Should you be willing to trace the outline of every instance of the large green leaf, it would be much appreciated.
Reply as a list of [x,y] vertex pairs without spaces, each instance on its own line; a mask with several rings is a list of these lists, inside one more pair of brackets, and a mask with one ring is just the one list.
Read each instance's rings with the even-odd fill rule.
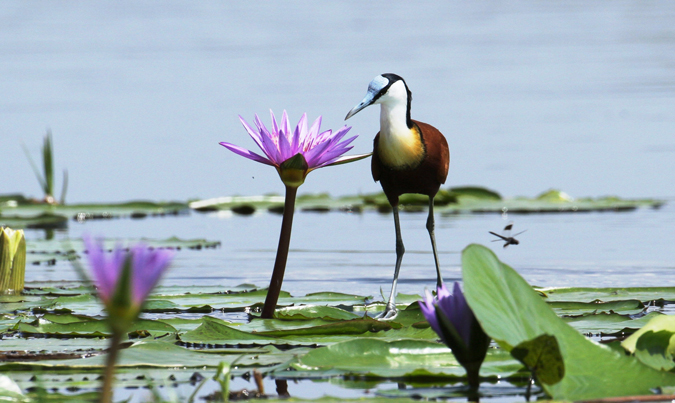
[[500,346],[509,351],[522,342],[533,339],[543,334],[556,336],[564,361],[565,375],[561,381],[554,385],[543,385],[553,399],[579,400],[615,396],[650,394],[655,387],[675,385],[675,376],[652,369],[634,358],[594,343],[586,338],[555,315],[537,292],[510,267],[500,262],[492,251],[480,245],[470,245],[463,251],[462,266],[466,298],[483,328]]
[[553,335],[543,334],[533,339],[523,342],[511,349],[511,354],[525,365],[534,375],[536,379],[540,382],[551,385],[555,384],[561,381],[564,375],[564,362],[556,339]]

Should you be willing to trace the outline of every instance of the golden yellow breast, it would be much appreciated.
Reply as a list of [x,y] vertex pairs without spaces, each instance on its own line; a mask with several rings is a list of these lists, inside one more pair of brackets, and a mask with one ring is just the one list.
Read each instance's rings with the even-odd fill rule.
[[412,129],[408,129],[394,133],[380,133],[380,138],[378,142],[378,153],[380,161],[386,166],[392,169],[414,168],[421,163],[425,155],[425,148],[416,126]]

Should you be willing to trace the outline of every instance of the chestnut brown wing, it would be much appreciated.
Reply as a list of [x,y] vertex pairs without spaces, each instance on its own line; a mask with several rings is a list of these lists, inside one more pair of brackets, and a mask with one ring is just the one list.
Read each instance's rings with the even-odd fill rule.
[[381,162],[380,161],[378,151],[379,133],[374,137],[374,142],[373,153],[371,159],[371,170],[372,176],[375,182],[379,181],[381,172],[380,171]]

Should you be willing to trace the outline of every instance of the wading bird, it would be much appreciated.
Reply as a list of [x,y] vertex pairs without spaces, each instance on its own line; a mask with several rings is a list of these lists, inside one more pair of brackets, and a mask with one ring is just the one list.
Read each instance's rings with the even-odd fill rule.
[[519,241],[515,237],[525,232],[526,230],[520,232],[514,235],[511,235],[512,230],[513,226],[513,222],[509,222],[504,228],[503,235],[500,235],[491,231],[489,233],[496,236],[501,239],[496,239],[491,242],[505,241],[505,244],[502,246],[505,248],[510,245],[518,245]]
[[350,110],[345,119],[349,119],[361,110],[372,104],[380,104],[380,132],[375,136],[371,167],[374,181],[379,181],[387,198],[393,209],[396,237],[396,262],[391,294],[382,318],[392,318],[396,316],[395,295],[398,277],[403,255],[405,251],[401,236],[399,217],[399,196],[405,193],[417,193],[429,196],[429,211],[426,227],[430,236],[437,274],[437,287],[443,285],[436,246],[434,231],[434,198],[447,176],[449,163],[449,149],[445,138],[434,126],[411,119],[411,107],[412,95],[403,78],[395,74],[383,74],[374,78],[370,83],[366,95],[360,103]]

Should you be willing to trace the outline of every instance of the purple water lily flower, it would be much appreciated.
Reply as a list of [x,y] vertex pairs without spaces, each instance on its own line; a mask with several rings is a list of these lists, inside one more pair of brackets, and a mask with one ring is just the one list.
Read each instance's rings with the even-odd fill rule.
[[490,339],[480,325],[462,293],[459,283],[455,282],[452,295],[444,284],[437,289],[437,296],[435,300],[427,289],[425,301],[419,301],[420,308],[433,330],[440,336],[443,343],[450,347],[457,360],[467,371],[470,386],[477,388],[479,383],[478,372],[487,352],[490,343]]
[[320,132],[321,116],[308,129],[306,113],[302,116],[295,129],[291,128],[286,111],[283,112],[281,121],[278,125],[274,115],[270,110],[272,122],[271,131],[263,124],[257,115],[255,115],[256,131],[239,115],[240,120],[246,130],[263,152],[264,156],[228,142],[219,143],[235,153],[257,162],[275,167],[286,188],[281,232],[277,254],[270,284],[261,315],[263,319],[273,318],[283,280],[289,248],[297,189],[303,184],[308,173],[315,169],[327,166],[347,163],[366,158],[373,154],[342,156],[353,147],[350,145],[357,136],[342,140],[351,127],[345,126],[334,133],[330,130]]
[[[121,292],[127,294],[132,310],[139,310],[144,301],[172,260],[174,252],[170,250],[156,249],[152,250],[142,243],[132,246],[128,252],[123,249],[121,245],[117,245],[111,253],[105,252],[102,243],[85,236],[84,241],[93,278],[100,298],[108,308],[113,308],[116,295]],[[120,282],[123,277],[124,266],[128,263],[130,264],[130,277],[126,290],[120,290]]]
[[114,378],[115,366],[120,344],[133,322],[138,316],[145,300],[173,259],[174,252],[170,250],[152,249],[141,243],[131,246],[128,251],[124,249],[118,243],[111,253],[105,252],[102,241],[95,241],[86,235],[83,239],[88,258],[91,274],[97,289],[98,295],[106,308],[108,324],[111,331],[110,346],[107,355],[100,403],[112,403],[112,387]]
[[[240,120],[246,130],[263,152],[264,156],[238,146],[228,142],[221,142],[220,144],[232,151],[251,160],[276,167],[285,183],[299,186],[303,182],[306,175],[313,170],[322,167],[355,161],[366,157],[371,154],[351,156],[343,156],[343,154],[352,149],[349,145],[358,135],[341,141],[352,127],[344,126],[334,133],[330,130],[320,132],[321,118],[320,115],[308,129],[307,115],[303,114],[295,129],[291,131],[291,126],[286,111],[283,112],[280,124],[278,124],[272,111],[270,111],[272,122],[271,131],[264,125],[256,113],[255,118],[256,131],[239,115]],[[304,160],[302,167],[302,178],[287,179],[283,173],[285,163],[298,155],[302,156]],[[297,163],[291,168],[298,168]]]

